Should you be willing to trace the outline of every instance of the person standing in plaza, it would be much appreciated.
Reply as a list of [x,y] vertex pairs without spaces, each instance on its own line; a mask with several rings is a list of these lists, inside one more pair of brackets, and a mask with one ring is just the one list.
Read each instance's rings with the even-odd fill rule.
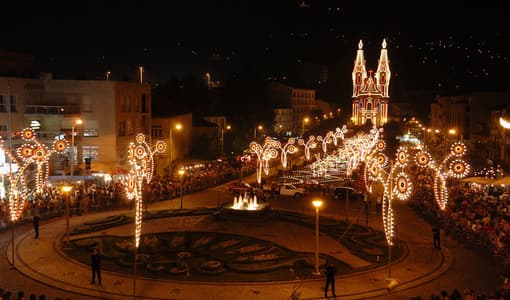
[[34,200],[32,215],[33,219],[32,220],[33,225],[35,234],[35,239],[38,239],[39,235],[39,223],[40,219],[39,212],[39,206],[37,198],[36,200]]
[[327,295],[329,286],[331,285],[331,288],[332,296],[336,298],[335,285],[335,277],[337,269],[336,268],[332,262],[329,262],[326,268],[326,277],[325,294],[325,298],[329,297]]
[[432,230],[433,234],[433,244],[435,249],[441,249],[440,244],[440,230],[439,226],[435,225]]
[[100,286],[102,282],[101,279],[101,257],[97,248],[93,248],[92,250],[91,259],[92,277],[91,284],[95,284],[95,279],[97,275],[98,283]]

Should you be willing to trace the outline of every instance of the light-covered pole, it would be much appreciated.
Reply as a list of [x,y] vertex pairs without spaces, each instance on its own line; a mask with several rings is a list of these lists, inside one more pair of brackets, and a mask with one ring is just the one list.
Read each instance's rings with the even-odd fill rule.
[[82,124],[84,122],[80,119],[76,119],[78,120],[73,120],[72,124],[72,128],[71,145],[71,165],[70,163],[71,168],[70,175],[73,176],[74,176],[74,144],[75,130],[75,126],[78,125]]

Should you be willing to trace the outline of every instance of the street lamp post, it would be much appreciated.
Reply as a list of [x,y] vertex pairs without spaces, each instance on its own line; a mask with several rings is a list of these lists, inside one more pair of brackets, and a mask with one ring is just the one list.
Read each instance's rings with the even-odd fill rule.
[[224,133],[225,129],[230,131],[231,127],[230,125],[225,126],[227,127],[222,127],[221,132],[221,153],[220,153],[222,157],[224,154]]
[[66,208],[66,227],[65,242],[68,246],[69,242],[69,193],[72,189],[72,186],[68,185],[64,185],[61,189],[64,194],[65,194]]
[[182,210],[183,206],[183,179],[185,171],[181,168],[179,171],[180,179],[180,207]]
[[307,117],[305,117],[302,122],[302,131],[301,136],[304,136],[305,126],[305,124],[309,122],[309,118]]
[[[169,157],[169,161],[168,164],[170,168],[174,160],[175,145],[174,140],[174,129],[178,131],[181,131],[183,127],[182,124],[178,123],[174,125],[176,126],[170,126],[169,138],[170,142],[169,140],[170,149],[168,159]],[[170,173],[172,170],[170,169]]]
[[256,139],[257,134],[257,130],[262,130],[263,128],[263,126],[261,125],[259,125],[255,127],[254,130],[253,134],[253,138]]
[[316,276],[320,275],[319,266],[319,209],[322,205],[322,201],[320,200],[316,200],[312,201],[312,203],[315,208],[316,216],[315,237],[315,265],[313,275],[317,275]]
[[75,152],[74,145],[75,129],[75,125],[79,125],[83,123],[84,122],[80,119],[79,119],[72,121],[72,127],[71,146],[71,165],[70,163],[71,168],[70,175],[73,176],[74,174],[74,150]]

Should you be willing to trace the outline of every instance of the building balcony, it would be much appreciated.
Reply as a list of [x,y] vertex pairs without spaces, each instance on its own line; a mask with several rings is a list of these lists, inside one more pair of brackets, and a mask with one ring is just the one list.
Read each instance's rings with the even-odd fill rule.
[[27,114],[49,114],[58,115],[79,114],[80,112],[80,106],[78,105],[60,105],[56,106],[46,105],[25,105],[25,109],[24,113]]

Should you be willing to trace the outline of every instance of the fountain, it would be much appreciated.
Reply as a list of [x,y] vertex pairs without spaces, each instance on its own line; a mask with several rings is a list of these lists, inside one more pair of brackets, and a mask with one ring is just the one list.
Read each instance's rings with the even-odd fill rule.
[[223,206],[220,214],[223,219],[232,219],[249,221],[264,220],[271,214],[267,213],[271,211],[269,203],[263,202],[259,202],[256,195],[251,195],[246,192],[245,193],[234,197],[233,202],[228,203]]

